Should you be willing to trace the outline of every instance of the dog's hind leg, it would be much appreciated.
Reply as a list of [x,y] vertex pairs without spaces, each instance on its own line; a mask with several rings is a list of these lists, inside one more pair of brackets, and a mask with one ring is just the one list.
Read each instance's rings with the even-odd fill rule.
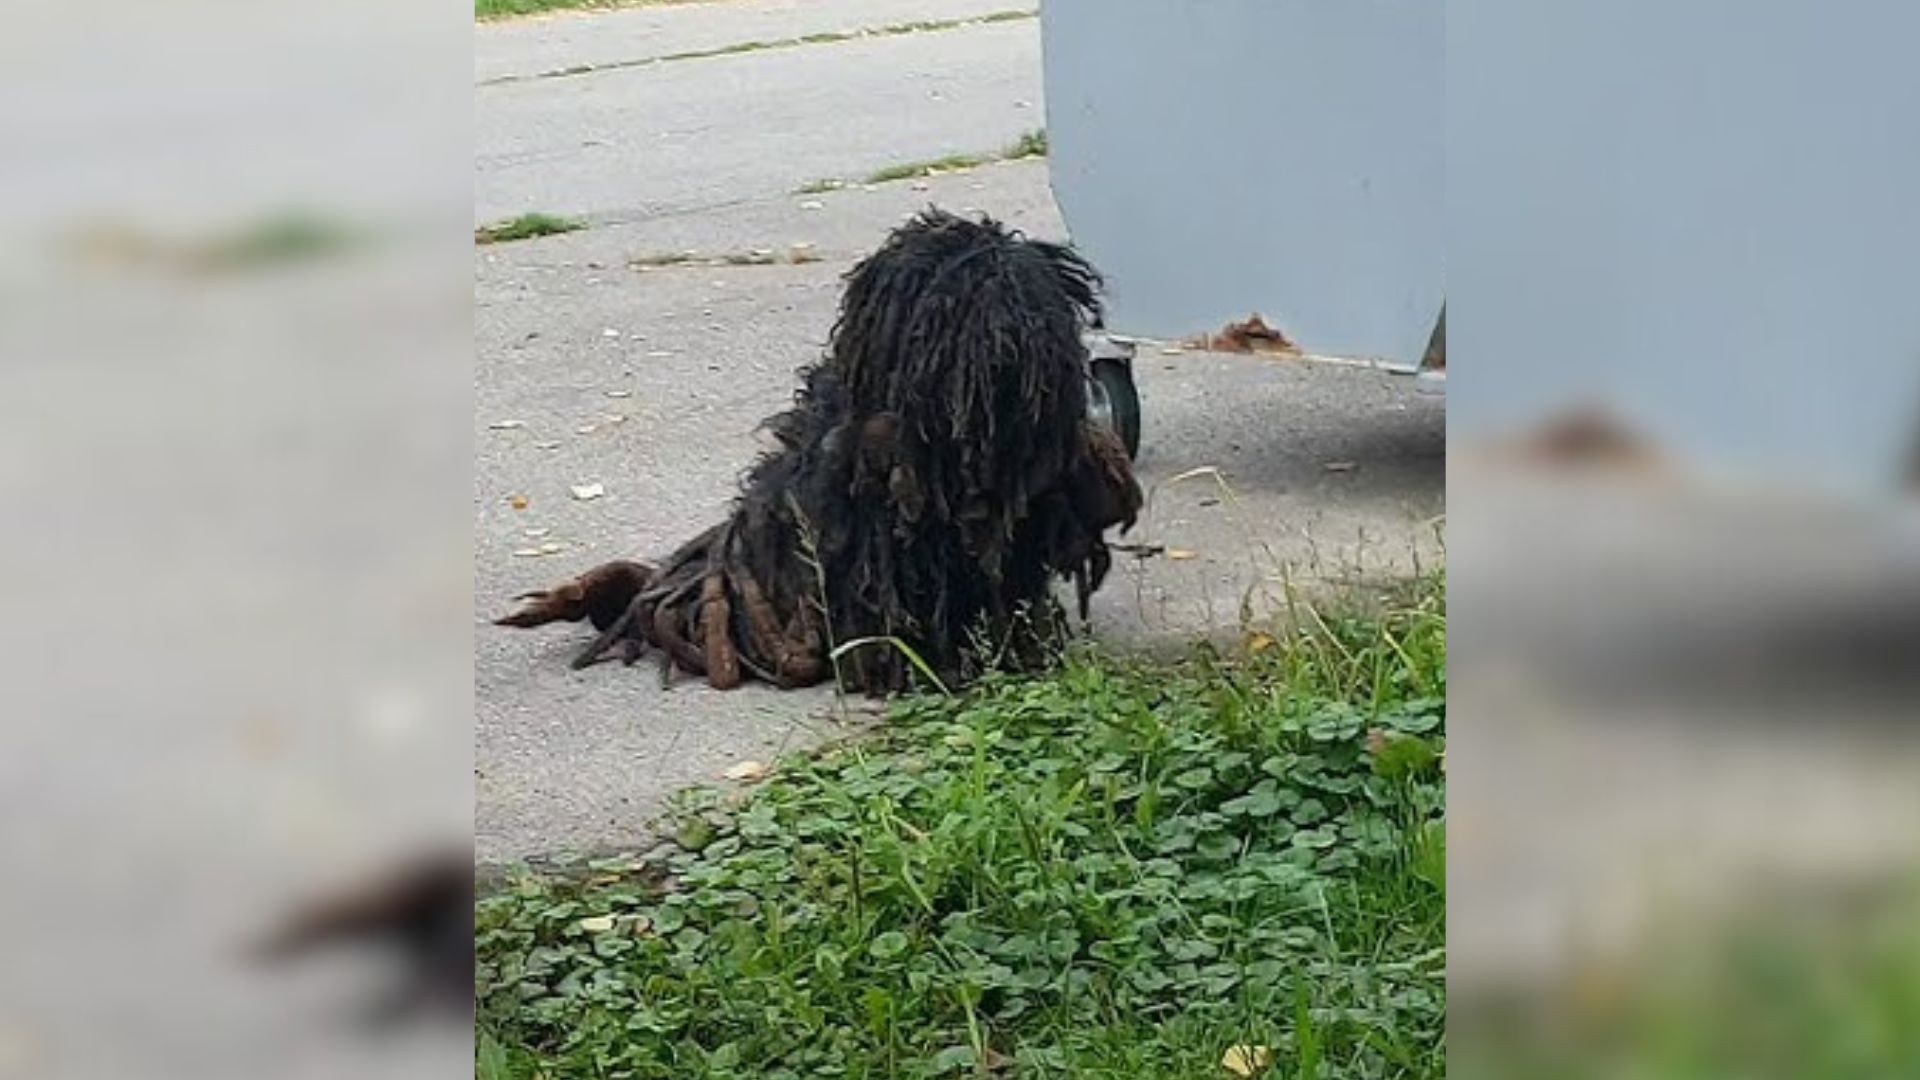
[[526,602],[518,609],[493,621],[496,625],[530,628],[554,622],[589,620],[597,630],[606,631],[625,616],[634,598],[651,585],[657,573],[654,567],[640,562],[618,561],[601,565],[558,587],[521,594],[515,599]]

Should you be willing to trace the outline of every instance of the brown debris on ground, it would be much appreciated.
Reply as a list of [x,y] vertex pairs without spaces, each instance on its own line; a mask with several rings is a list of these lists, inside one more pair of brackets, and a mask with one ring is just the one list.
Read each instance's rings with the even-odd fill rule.
[[1300,355],[1300,350],[1283,332],[1267,323],[1259,313],[1253,313],[1248,319],[1229,324],[1216,333],[1197,337],[1184,343],[1190,347],[1207,351],[1239,353],[1257,353],[1294,356]]

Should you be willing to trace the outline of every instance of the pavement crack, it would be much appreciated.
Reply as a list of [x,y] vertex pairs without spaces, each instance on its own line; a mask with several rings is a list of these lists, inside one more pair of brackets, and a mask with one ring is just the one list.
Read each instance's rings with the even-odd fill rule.
[[1038,15],[1034,9],[1009,9],[968,18],[914,21],[851,30],[818,32],[785,38],[742,42],[711,48],[597,63],[585,63],[528,74],[505,74],[479,80],[475,85],[482,88],[516,83],[571,78],[607,72],[637,69],[682,61],[708,59],[741,54],[933,32],[941,32],[1030,19]]

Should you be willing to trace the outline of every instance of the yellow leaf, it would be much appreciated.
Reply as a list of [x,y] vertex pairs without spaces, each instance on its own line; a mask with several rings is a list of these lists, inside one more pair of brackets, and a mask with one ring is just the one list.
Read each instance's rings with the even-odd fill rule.
[[591,933],[599,933],[611,930],[615,924],[615,918],[609,915],[592,917],[581,919],[578,925],[584,931]]
[[529,505],[529,501],[526,496],[517,494],[509,497],[507,501],[512,508],[516,510],[523,510]]
[[1198,556],[1198,552],[1189,549],[1171,548],[1167,548],[1165,554],[1170,560],[1181,561],[1185,561],[1194,559]]
[[1236,1045],[1228,1049],[1222,1059],[1222,1067],[1239,1077],[1250,1078],[1268,1069],[1273,1062],[1273,1051],[1269,1047],[1257,1045]]
[[1272,635],[1262,632],[1256,632],[1248,636],[1246,643],[1246,648],[1250,654],[1258,655],[1272,648],[1277,644],[1276,640]]
[[748,782],[758,780],[766,776],[771,769],[767,764],[759,761],[748,760],[736,764],[725,771],[725,777],[730,780]]

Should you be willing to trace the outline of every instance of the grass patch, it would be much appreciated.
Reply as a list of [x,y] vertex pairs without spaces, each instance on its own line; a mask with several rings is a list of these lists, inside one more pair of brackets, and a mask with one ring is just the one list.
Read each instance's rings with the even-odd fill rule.
[[885,167],[868,175],[863,179],[863,183],[883,183],[907,179],[921,178],[939,173],[973,168],[993,160],[992,156],[969,154],[952,154],[928,160]]
[[852,183],[869,185],[930,177],[944,173],[965,170],[1000,161],[1014,161],[1046,155],[1048,151],[1046,129],[1036,129],[1023,134],[1004,150],[990,154],[954,154],[932,159],[889,166],[876,171],[857,181],[849,181],[838,178],[823,178],[808,182],[795,189],[795,194],[817,194],[840,190]]
[[184,237],[153,232],[136,225],[103,222],[84,227],[64,237],[71,254],[84,261],[98,265],[159,267],[193,273],[224,273],[263,270],[339,256],[374,245],[381,237],[375,229],[310,212],[292,211],[271,215],[238,227],[199,237]]
[[645,0],[556,0],[474,0],[474,13],[477,20],[499,19],[537,14],[558,10],[583,9],[610,9]]
[[475,230],[474,238],[475,244],[488,244],[517,241],[538,237],[568,233],[585,229],[587,224],[577,219],[532,211],[507,220],[486,225]]
[[1043,128],[1024,133],[1000,155],[1002,160],[1018,160],[1033,157],[1046,156],[1048,151],[1047,131]]
[[272,217],[200,246],[192,252],[194,259],[203,266],[224,269],[249,268],[303,261],[336,254],[364,243],[368,238],[363,232],[335,221],[311,215],[295,213]]
[[1454,1052],[1463,1074],[1493,1080],[1621,1080],[1656,1077],[1666,1080],[1792,1080],[1803,1077],[1913,1077],[1920,1054],[1920,881],[1903,876],[1871,883],[1851,881],[1827,891],[1804,888],[1711,917],[1661,928],[1631,963],[1572,970],[1559,980],[1492,1000],[1467,1000],[1456,1021]]
[[475,20],[484,21],[506,19],[569,10],[594,11],[646,6],[650,7],[669,6],[696,2],[700,0],[474,0]]
[[707,254],[692,250],[673,252],[648,253],[634,256],[628,260],[629,267],[638,270],[694,266],[710,267],[733,266],[803,265],[821,261],[821,257],[807,245],[795,245],[783,251],[771,249],[755,249],[743,252],[727,252]]
[[477,1076],[485,1080],[618,1076],[634,1078],[1060,1076],[1170,1080],[1217,1075],[1231,1046],[1269,1048],[1274,1078],[1441,1077],[1444,1073],[1444,585],[1436,578],[1371,615],[1312,620],[1312,632],[1252,638],[1251,654],[1162,665],[1076,654],[1047,676],[993,679],[963,696],[899,702],[882,736],[785,764],[742,798],[692,794],[679,806],[678,850],[658,862],[600,860],[575,877],[523,875],[477,905]]

